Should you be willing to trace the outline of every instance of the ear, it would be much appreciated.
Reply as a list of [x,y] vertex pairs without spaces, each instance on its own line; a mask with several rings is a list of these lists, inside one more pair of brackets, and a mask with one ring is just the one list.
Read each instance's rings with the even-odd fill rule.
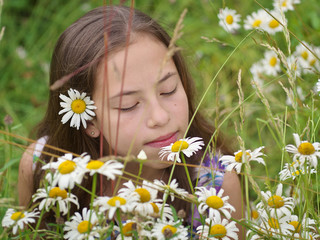
[[87,128],[85,130],[86,134],[91,137],[94,138],[99,137],[100,133],[100,129],[97,128],[95,124],[91,121],[87,121]]

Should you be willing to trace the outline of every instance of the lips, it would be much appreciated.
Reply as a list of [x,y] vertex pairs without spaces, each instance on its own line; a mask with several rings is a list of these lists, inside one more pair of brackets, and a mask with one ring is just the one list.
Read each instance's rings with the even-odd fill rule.
[[173,132],[175,133],[170,133],[166,135],[160,137],[152,141],[145,144],[146,145],[152,147],[159,148],[167,146],[177,141],[177,132]]

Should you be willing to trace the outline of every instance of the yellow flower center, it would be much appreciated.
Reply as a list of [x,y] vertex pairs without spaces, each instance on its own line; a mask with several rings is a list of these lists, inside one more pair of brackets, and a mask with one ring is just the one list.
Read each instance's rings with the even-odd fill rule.
[[297,233],[299,233],[301,229],[301,224],[297,221],[292,221],[288,223],[293,226],[294,226],[295,230],[294,232]]
[[302,142],[298,148],[298,152],[302,154],[303,155],[310,155],[314,153],[315,152],[315,148],[314,147],[311,143],[307,142],[304,142],[303,144]]
[[260,26],[262,22],[262,21],[258,19],[253,22],[252,27],[256,28]]
[[151,197],[150,193],[147,189],[143,188],[138,188],[134,191],[137,192],[139,194],[140,198],[140,202],[144,203],[150,201]]
[[233,22],[233,16],[232,15],[228,15],[226,18],[226,20],[227,24],[231,25]]
[[216,209],[218,209],[222,207],[223,207],[224,203],[222,199],[220,197],[216,196],[211,196],[207,198],[206,203],[209,207]]
[[12,214],[11,217],[12,220],[17,221],[25,217],[24,213],[22,212],[16,212]]
[[91,170],[95,170],[101,168],[99,167],[103,166],[104,162],[97,160],[92,160],[87,164],[86,168]]
[[188,148],[189,146],[189,144],[185,141],[179,141],[181,140],[177,141],[172,145],[171,150],[173,152],[178,152],[180,149],[181,151]]
[[[241,163],[242,162],[242,158],[243,152],[242,151],[238,153],[235,155],[235,161]],[[247,157],[250,158],[251,157],[250,153],[246,152]]]
[[300,171],[298,170],[294,171],[296,172],[292,172],[292,176],[299,176],[300,175]]
[[275,29],[273,28],[277,28],[279,26],[279,22],[274,19],[272,19],[269,23],[269,27]]
[[254,210],[251,212],[251,215],[252,219],[258,219],[259,218],[259,214],[258,211]]
[[312,59],[314,60],[311,60],[309,64],[311,65],[309,66],[314,66],[316,62],[316,59]]
[[122,231],[123,235],[127,237],[128,237],[132,236],[133,226],[135,224],[134,222],[130,222],[128,223],[127,223],[123,226]]
[[86,104],[84,100],[80,99],[75,99],[77,100],[73,100],[71,104],[71,108],[74,113],[80,114],[84,112],[86,108]]
[[268,221],[269,226],[274,229],[279,229],[279,224],[278,220],[274,218],[270,218]]
[[77,228],[78,232],[82,234],[86,233],[90,231],[92,227],[92,224],[88,221],[84,220],[86,221],[83,221],[79,223]]
[[63,162],[59,165],[58,170],[61,174],[67,174],[73,172],[76,167],[76,163],[70,160],[67,160]]
[[308,57],[308,55],[309,55],[307,51],[304,51],[301,53],[301,57],[305,59],[306,61]]
[[270,66],[274,67],[277,63],[277,58],[275,57],[271,57],[270,61],[269,62]]
[[59,187],[56,187],[52,188],[49,192],[49,196],[50,198],[54,198],[61,197],[62,199],[66,199],[67,197],[67,191],[63,189],[60,189]]
[[177,230],[178,229],[170,225],[167,225],[163,227],[161,231],[162,231],[163,234],[167,233],[165,234],[171,233],[168,235],[172,235],[171,236],[176,233]]
[[107,201],[108,205],[115,207],[117,202],[121,203],[120,204],[120,205],[124,205],[126,204],[126,200],[124,198],[117,196],[111,198]]
[[157,205],[156,204],[152,202],[153,203],[149,203],[152,205],[154,212],[155,213],[159,213],[159,209]]
[[287,1],[285,0],[284,2],[283,0],[282,7],[286,7],[287,5]]
[[227,231],[225,227],[223,225],[219,224],[217,224],[213,225],[210,229],[210,235],[212,235],[216,238],[221,239],[226,236]]
[[272,208],[279,208],[284,206],[284,201],[282,197],[280,196],[275,195],[271,197],[268,200],[268,205]]

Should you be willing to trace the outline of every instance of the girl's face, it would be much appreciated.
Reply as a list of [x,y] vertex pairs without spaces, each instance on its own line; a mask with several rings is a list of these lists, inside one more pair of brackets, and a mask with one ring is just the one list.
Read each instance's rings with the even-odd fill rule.
[[[137,156],[140,151],[144,150],[149,160],[159,160],[158,154],[161,147],[167,146],[183,137],[188,125],[188,103],[186,94],[183,87],[175,65],[171,58],[162,68],[161,66],[167,52],[167,48],[160,42],[146,35],[141,35],[127,48],[128,54],[127,59],[125,63],[125,49],[111,55],[107,63],[107,69],[108,75],[106,80],[105,71],[105,64],[102,63],[98,71],[96,85],[93,95],[93,99],[97,108],[96,112],[97,120],[94,124],[102,133],[114,151],[116,150],[118,155],[123,156],[129,154]],[[151,161],[144,164],[154,168],[165,168],[169,164],[162,164],[158,161]],[[103,102],[103,91],[105,95],[104,106],[102,106]],[[105,79],[108,83],[103,86]],[[123,83],[123,88],[121,91],[122,81]],[[109,94],[106,92],[109,88]],[[122,80],[124,74],[124,82]]]

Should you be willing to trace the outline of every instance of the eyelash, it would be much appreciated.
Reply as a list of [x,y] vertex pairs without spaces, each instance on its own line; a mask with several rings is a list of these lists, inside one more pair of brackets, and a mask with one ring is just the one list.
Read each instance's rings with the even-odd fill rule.
[[[126,108],[119,108],[120,111],[124,112],[128,112],[134,110],[134,109],[139,103],[138,101],[137,103],[130,107]],[[177,89],[177,87],[175,87],[171,92],[161,93],[160,95],[170,96],[171,95],[175,93]]]
[[171,92],[163,93],[159,94],[162,95],[168,95],[166,96],[174,94],[176,92],[177,88],[176,86]]

